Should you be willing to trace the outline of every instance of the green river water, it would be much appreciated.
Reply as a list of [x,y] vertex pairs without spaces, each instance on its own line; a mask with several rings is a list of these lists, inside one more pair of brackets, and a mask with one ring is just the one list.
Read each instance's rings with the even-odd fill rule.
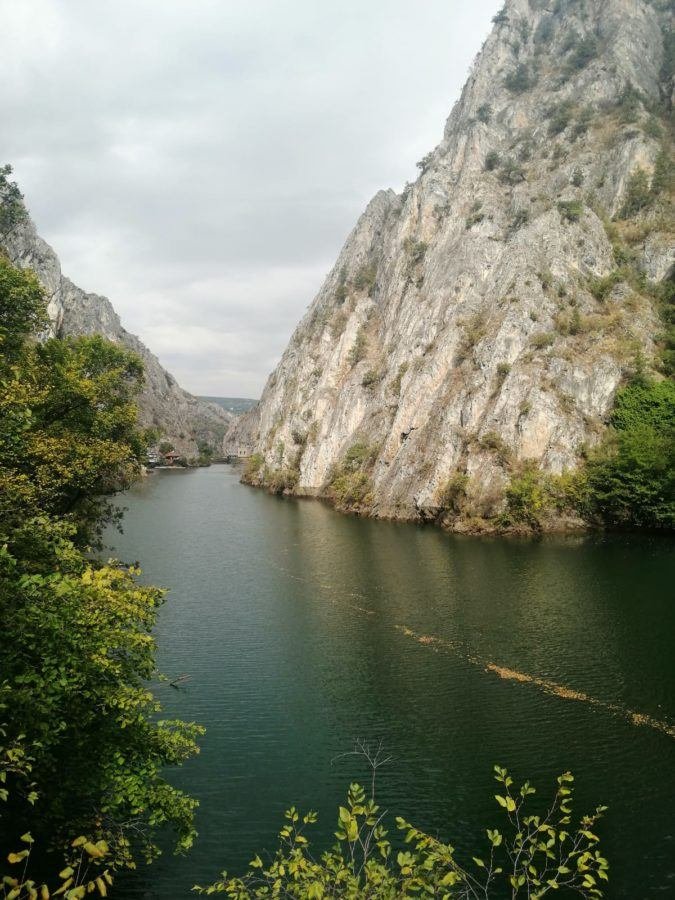
[[191,471],[157,471],[122,499],[127,510],[123,534],[107,536],[117,558],[141,561],[145,579],[171,589],[157,628],[160,668],[170,676],[190,674],[182,690],[159,686],[166,716],[199,721],[207,727],[200,756],[169,777],[200,800],[197,844],[187,857],[166,852],[156,863],[120,880],[117,897],[171,900],[188,896],[194,882],[209,883],[223,869],[238,873],[256,851],[273,846],[287,805],[318,809],[317,843],[328,844],[347,784],[367,774],[358,759],[334,757],[351,749],[355,738],[382,743],[393,760],[379,775],[379,801],[394,813],[476,854],[485,828],[501,824],[491,769],[496,762],[538,786],[545,802],[557,774],[569,768],[577,777],[577,813],[605,803],[610,809],[598,829],[611,865],[610,898],[675,897],[675,741],[669,728],[675,719],[673,544],[668,538],[636,535],[525,539],[461,538],[435,529],[343,517],[319,502],[282,499],[238,484],[238,473],[227,465]]

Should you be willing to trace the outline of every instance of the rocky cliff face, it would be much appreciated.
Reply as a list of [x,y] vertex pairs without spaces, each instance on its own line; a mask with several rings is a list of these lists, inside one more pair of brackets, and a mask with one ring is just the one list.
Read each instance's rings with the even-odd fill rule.
[[56,336],[98,334],[135,352],[142,358],[145,369],[145,384],[139,399],[139,417],[141,425],[157,429],[163,439],[169,440],[180,454],[191,460],[199,457],[198,443],[205,442],[219,450],[225,432],[234,417],[214,404],[204,402],[184,391],[138,338],[126,331],[107,297],[84,292],[62,274],[59,259],[51,247],[39,237],[33,224],[29,218],[16,225],[2,238],[2,245],[13,264],[34,270],[46,293],[52,334]]
[[420,163],[421,175],[402,192],[380,191],[369,204],[267,384],[259,406],[233,427],[225,442],[228,451],[253,456],[247,480],[298,493],[323,495],[378,516],[409,518],[450,516],[452,485],[461,483],[472,516],[491,517],[498,511],[515,463],[532,459],[546,472],[558,473],[577,466],[581,447],[597,441],[618,386],[637,359],[652,360],[660,324],[649,286],[670,275],[674,259],[672,199],[658,189],[659,172],[672,163],[668,126],[672,102],[672,3],[652,0],[507,0],[448,120],[442,142]]

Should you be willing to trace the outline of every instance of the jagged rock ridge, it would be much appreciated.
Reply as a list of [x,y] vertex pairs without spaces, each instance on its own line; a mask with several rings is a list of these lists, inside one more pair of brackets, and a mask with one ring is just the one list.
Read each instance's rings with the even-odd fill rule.
[[297,493],[341,497],[335,486],[342,473],[360,473],[350,505],[375,515],[405,518],[437,517],[446,485],[459,473],[466,481],[474,516],[492,516],[498,511],[509,476],[507,460],[533,459],[546,471],[557,473],[578,465],[580,446],[597,442],[618,386],[638,355],[651,359],[660,323],[653,302],[620,277],[613,277],[622,246],[652,284],[669,275],[674,260],[672,207],[656,202],[638,213],[635,221],[614,225],[638,169],[651,178],[667,143],[673,85],[665,48],[672,30],[672,4],[642,0],[509,0],[498,16],[447,123],[442,141],[420,164],[421,176],[400,195],[382,190],[369,204],[267,383],[258,407],[233,426],[224,444],[229,452],[255,456],[248,480]]
[[162,438],[170,441],[181,455],[188,459],[196,459],[199,454],[198,443],[204,442],[219,450],[224,436],[234,417],[218,406],[196,398],[181,388],[171,374],[162,367],[158,360],[138,338],[125,330],[111,303],[106,297],[83,291],[62,274],[59,260],[55,252],[38,234],[30,218],[26,217],[3,236],[2,246],[13,264],[34,271],[46,292],[52,336],[99,334],[136,352],[144,362],[145,382],[139,401],[139,421],[142,426],[155,428]]

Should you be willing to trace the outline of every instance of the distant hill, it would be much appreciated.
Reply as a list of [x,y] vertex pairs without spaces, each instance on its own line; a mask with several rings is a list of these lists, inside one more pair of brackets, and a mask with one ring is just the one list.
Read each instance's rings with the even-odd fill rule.
[[212,396],[201,396],[199,399],[207,401],[217,405],[229,412],[235,415],[240,415],[250,410],[257,402],[258,400],[247,398],[214,397]]

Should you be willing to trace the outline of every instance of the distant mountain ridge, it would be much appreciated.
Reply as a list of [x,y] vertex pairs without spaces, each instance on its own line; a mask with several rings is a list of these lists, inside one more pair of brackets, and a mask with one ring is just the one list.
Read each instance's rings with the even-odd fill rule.
[[126,331],[112,305],[106,297],[84,291],[63,275],[58,257],[54,251],[38,234],[29,216],[13,227],[0,243],[13,265],[34,270],[46,293],[53,336],[98,334],[137,353],[144,362],[145,382],[139,401],[139,421],[143,426],[155,428],[162,438],[171,442],[178,453],[188,459],[196,459],[199,455],[199,444],[207,444],[220,453],[223,436],[233,420],[233,415],[219,405],[206,402],[190,394],[179,386],[174,377],[162,367],[158,360],[138,338]]
[[251,410],[255,406],[258,401],[256,399],[246,398],[223,397],[207,396],[200,396],[199,399],[209,403],[214,404],[231,413],[236,416],[240,415]]

